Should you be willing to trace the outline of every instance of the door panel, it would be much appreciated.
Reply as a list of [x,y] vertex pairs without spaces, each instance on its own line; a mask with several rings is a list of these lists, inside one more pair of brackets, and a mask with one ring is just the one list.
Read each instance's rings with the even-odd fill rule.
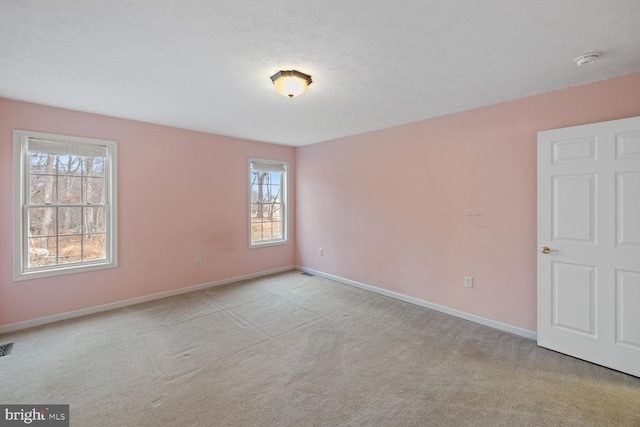
[[549,247],[538,253],[538,345],[635,375],[640,377],[640,117],[547,131],[538,133],[538,247]]
[[583,139],[579,139],[560,141],[554,141],[552,146],[553,148],[553,163],[556,164],[571,162],[595,161],[597,139],[593,138],[585,138]]
[[640,302],[640,272],[622,271],[618,270],[616,280],[616,292],[617,296],[616,313],[617,317],[616,332],[617,342],[631,347],[640,350],[640,319],[640,310],[637,303]]
[[640,246],[640,216],[640,204],[637,199],[640,194],[640,172],[631,172],[627,173],[618,173],[616,182],[617,216],[616,214],[617,245],[631,245]]
[[553,231],[553,240],[573,240],[593,243],[596,235],[595,226],[596,210],[595,199],[596,175],[568,175],[553,177],[553,217],[552,221]]
[[595,327],[597,323],[597,313],[596,296],[597,292],[596,271],[594,267],[590,266],[553,262],[552,266],[553,272],[552,294],[553,314],[553,326],[564,329],[570,332],[575,332],[592,336],[596,335]]
[[617,159],[640,158],[640,132],[639,133],[617,134]]

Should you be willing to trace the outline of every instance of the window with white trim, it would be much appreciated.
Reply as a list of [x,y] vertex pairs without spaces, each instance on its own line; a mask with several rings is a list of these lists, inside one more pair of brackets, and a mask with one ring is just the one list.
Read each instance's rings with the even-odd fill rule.
[[264,246],[265,245],[286,243],[288,238],[287,233],[287,197],[286,190],[288,165],[286,162],[258,159],[249,159],[249,235],[250,247]]
[[117,207],[117,142],[18,130],[13,131],[14,146],[14,280],[21,280],[107,268],[117,267]]

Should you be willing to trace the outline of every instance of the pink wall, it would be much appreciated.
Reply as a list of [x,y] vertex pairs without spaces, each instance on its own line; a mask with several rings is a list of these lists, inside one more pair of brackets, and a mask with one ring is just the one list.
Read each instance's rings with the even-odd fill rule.
[[[290,161],[291,171],[291,238],[296,238],[294,263],[530,330],[536,328],[536,131],[640,115],[640,74],[627,76],[384,130],[298,148],[260,143],[8,100],[0,98],[0,326],[41,317],[204,283],[293,265],[295,244],[248,250],[245,214],[246,210],[247,158],[252,156]],[[12,219],[11,130],[20,129],[115,140],[119,141],[119,268],[22,282],[12,282]],[[474,276],[474,289],[463,288],[463,276]],[[203,266],[195,267],[194,257],[202,256]],[[325,256],[317,256],[321,246]]]
[[[3,325],[194,285],[293,265],[295,224],[290,225],[291,244],[249,250],[246,224],[248,156],[288,161],[294,167],[294,148],[225,137],[8,100],[0,98],[0,325]],[[97,138],[119,141],[119,268],[18,282],[12,280],[12,129],[19,129]],[[291,217],[295,216],[295,171],[291,168]],[[195,266],[195,256],[202,256],[202,266]]]
[[[543,130],[640,115],[640,73],[628,76],[581,86],[384,130],[303,147],[296,150],[297,180],[297,227],[296,264],[533,331],[536,323],[536,132]],[[466,275],[474,276],[474,289],[468,289],[462,285]],[[318,248],[324,248],[324,256],[319,257]]]

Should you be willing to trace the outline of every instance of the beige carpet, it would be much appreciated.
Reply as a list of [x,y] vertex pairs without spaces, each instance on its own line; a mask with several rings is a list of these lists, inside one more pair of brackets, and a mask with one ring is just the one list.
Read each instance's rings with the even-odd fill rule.
[[293,271],[250,281],[224,286],[2,336],[0,343],[15,342],[11,355],[0,358],[0,403],[70,403],[72,426],[617,426],[640,426],[640,379],[539,348],[533,341],[348,286]]

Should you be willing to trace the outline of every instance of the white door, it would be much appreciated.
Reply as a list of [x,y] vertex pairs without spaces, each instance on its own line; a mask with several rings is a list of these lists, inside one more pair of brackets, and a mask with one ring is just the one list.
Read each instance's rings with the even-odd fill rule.
[[538,262],[537,323],[538,345],[640,377],[640,117],[538,132]]

